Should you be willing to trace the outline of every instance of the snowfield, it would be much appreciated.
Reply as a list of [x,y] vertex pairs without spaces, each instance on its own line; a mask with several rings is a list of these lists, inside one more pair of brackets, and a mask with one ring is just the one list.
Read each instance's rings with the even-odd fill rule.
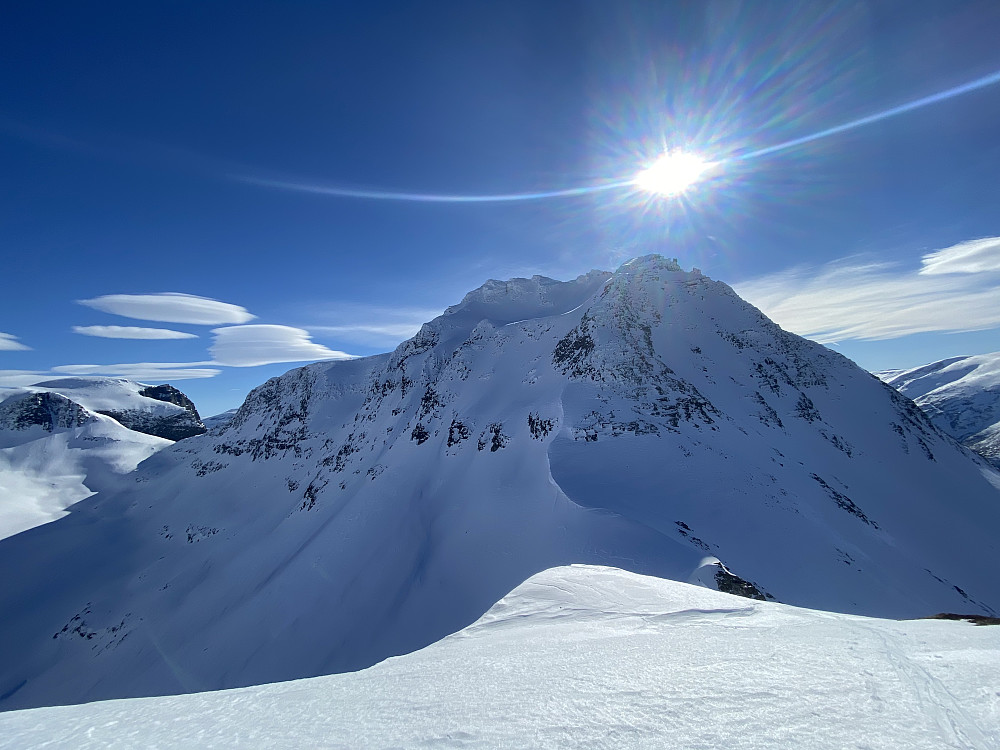
[[294,747],[327,748],[626,748],[864,748],[989,749],[1000,747],[1000,628],[931,620],[897,622],[808,610],[746,599],[695,586],[594,566],[569,566],[544,571],[518,587],[471,626],[420,651],[391,659],[359,672],[215,692],[0,713],[0,748],[93,748]]

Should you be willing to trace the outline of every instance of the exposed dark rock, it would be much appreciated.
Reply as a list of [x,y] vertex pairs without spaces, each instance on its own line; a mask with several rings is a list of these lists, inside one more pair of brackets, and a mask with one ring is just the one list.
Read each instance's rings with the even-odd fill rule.
[[877,529],[878,525],[867,517],[863,511],[847,496],[832,487],[824,480],[816,474],[811,474],[812,478],[826,491],[839,507],[858,518],[865,523]]
[[544,419],[534,412],[529,412],[527,420],[529,428],[532,438],[541,440],[550,433],[554,426],[553,419]]
[[423,443],[430,438],[430,433],[423,424],[417,423],[411,433],[411,439],[417,442],[418,445]]
[[19,398],[8,400],[0,411],[0,424],[10,429],[23,430],[35,426],[39,426],[50,433],[54,429],[79,427],[92,417],[87,410],[75,402],[56,393],[43,392],[27,394]]
[[163,384],[156,386],[149,386],[140,391],[139,395],[146,397],[180,406],[191,412],[197,421],[202,421],[195,406],[191,399],[182,392],[169,384]]
[[470,432],[466,425],[460,421],[453,419],[449,428],[449,434],[447,444],[448,448],[454,446],[470,437]]
[[938,613],[921,619],[934,619],[958,621],[966,621],[980,626],[987,625],[1000,625],[1000,618],[980,615],[959,614],[951,613]]
[[772,600],[775,599],[752,583],[741,578],[730,572],[721,562],[715,576],[716,585],[719,591],[761,601]]
[[204,433],[208,430],[202,422],[193,402],[182,392],[170,385],[163,385],[146,387],[140,391],[139,395],[179,406],[186,411],[167,415],[154,414],[141,409],[105,410],[97,412],[114,419],[127,428],[138,432],[176,441]]

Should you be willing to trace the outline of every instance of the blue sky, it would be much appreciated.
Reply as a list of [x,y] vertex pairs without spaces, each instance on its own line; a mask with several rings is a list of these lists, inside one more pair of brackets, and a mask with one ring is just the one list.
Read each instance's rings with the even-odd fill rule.
[[[905,367],[949,356],[1000,350],[1000,218],[996,182],[1000,167],[1000,83],[992,83],[906,112],[754,158],[745,156],[979,80],[1000,70],[1000,4],[893,1],[832,3],[466,2],[276,3],[24,3],[5,7],[0,28],[0,227],[4,289],[0,301],[0,385],[68,374],[119,374],[178,385],[208,414],[238,405],[248,389],[304,360],[385,351],[483,280],[539,273],[562,279],[658,251],[728,283],[788,328],[831,344],[869,369]],[[521,194],[627,181],[665,149],[691,149],[720,165],[679,198],[659,198],[625,187],[569,197],[510,202],[457,203],[336,197],[330,190],[457,195]]]

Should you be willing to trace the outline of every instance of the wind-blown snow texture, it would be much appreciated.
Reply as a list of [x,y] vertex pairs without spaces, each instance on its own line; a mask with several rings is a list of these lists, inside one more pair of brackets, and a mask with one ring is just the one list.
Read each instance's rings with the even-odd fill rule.
[[[473,622],[499,598],[539,570],[574,562],[604,564],[815,608],[889,616],[918,616],[947,611],[993,614],[1000,606],[1000,477],[988,464],[938,431],[912,402],[831,350],[782,331],[729,288],[657,255],[630,261],[613,275],[596,271],[565,284],[540,277],[486,283],[390,354],[299,368],[254,390],[233,419],[205,435],[185,440],[142,463],[126,488],[79,503],[69,517],[0,543],[0,566],[23,573],[0,584],[0,706],[7,708],[231,687],[355,669],[420,648]],[[708,555],[727,567],[699,567]]]
[[990,460],[995,465],[1000,466],[1000,352],[990,354],[950,358],[908,370],[879,373],[881,378],[920,405],[938,427]]
[[[135,406],[135,398],[128,392],[122,393],[115,380],[111,388],[103,389],[99,383],[89,382],[86,391],[113,391],[95,402],[83,395],[88,407],[44,386],[0,389],[0,539],[64,516],[68,507],[104,488],[119,475],[130,472],[143,460],[171,442],[165,439],[134,431],[96,410],[110,401],[120,407]],[[71,388],[63,391],[76,395]]]
[[893,622],[761,603],[700,588],[602,567],[556,568],[537,575],[506,596],[475,624],[418,652],[394,658],[360,672],[219,692],[31,710],[0,715],[0,748],[209,747],[619,748],[623,747],[877,749],[997,748],[1000,744],[1000,643],[994,628],[939,621]]

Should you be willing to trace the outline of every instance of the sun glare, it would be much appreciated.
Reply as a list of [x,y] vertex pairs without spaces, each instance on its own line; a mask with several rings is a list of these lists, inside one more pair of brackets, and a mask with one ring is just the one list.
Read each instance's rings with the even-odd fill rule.
[[683,192],[697,181],[712,165],[695,154],[677,151],[671,151],[662,155],[650,166],[637,175],[633,184],[643,190],[663,196],[675,196]]

